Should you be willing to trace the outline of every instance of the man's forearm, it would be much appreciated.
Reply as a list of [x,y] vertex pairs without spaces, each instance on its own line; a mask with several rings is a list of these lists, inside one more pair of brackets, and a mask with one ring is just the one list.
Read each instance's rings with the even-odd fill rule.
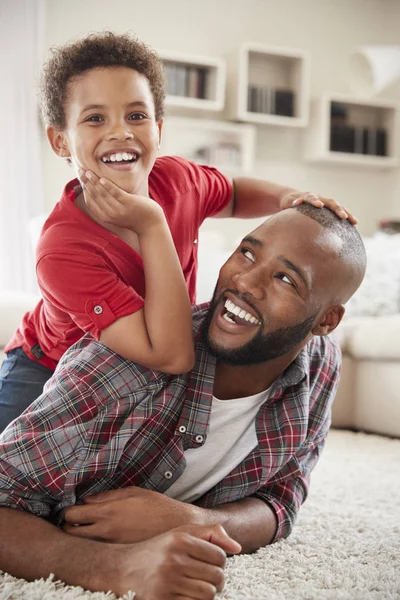
[[221,505],[212,509],[201,509],[202,513],[202,522],[209,525],[218,524],[222,525],[230,536],[238,542],[242,547],[242,551],[246,553],[254,551],[263,546],[270,544],[274,538],[277,527],[277,521],[275,513],[268,504],[257,498],[246,498],[234,502]]
[[42,577],[46,578],[52,573],[59,579],[73,585],[79,585],[88,589],[100,591],[108,591],[111,586],[111,581],[105,583],[107,576],[102,582],[102,577],[106,570],[112,569],[113,558],[118,552],[118,547],[85,539],[76,539],[66,534],[48,522],[31,514],[14,509],[0,508],[0,569],[18,577],[30,580]]
[[51,573],[64,582],[94,591],[111,591],[121,597],[129,591],[134,591],[138,600],[172,600],[179,596],[192,600],[199,599],[198,590],[202,588],[205,598],[214,598],[216,592],[222,590],[224,581],[223,572],[227,553],[238,553],[241,547],[219,526],[191,526],[173,530],[146,541],[135,544],[111,544],[73,536],[63,532],[40,518],[17,510],[0,508],[0,569],[18,577],[30,580],[42,577],[47,578]]

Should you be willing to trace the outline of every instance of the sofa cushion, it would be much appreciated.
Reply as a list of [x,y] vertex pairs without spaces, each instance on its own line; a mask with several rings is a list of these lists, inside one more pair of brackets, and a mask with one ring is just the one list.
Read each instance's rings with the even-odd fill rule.
[[338,340],[343,353],[358,359],[395,360],[400,360],[400,314],[394,315],[387,315],[379,317],[363,317],[345,318],[332,335]]
[[379,316],[389,314],[395,314],[400,312],[400,234],[389,235],[378,231],[373,237],[364,239],[367,257],[367,268],[364,280],[360,287],[347,304],[346,311],[349,316]]

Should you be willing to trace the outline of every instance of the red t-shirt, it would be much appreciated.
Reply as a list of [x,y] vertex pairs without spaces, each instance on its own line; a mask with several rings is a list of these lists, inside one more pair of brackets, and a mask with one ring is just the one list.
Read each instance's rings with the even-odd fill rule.
[[[37,277],[42,297],[35,309],[25,315],[21,324],[6,347],[5,352],[21,346],[30,358],[53,370],[63,353],[87,331],[98,339],[101,331],[119,318],[134,313],[144,305],[145,285],[142,259],[132,248],[121,239],[96,223],[74,205],[75,189],[79,182],[75,179],[67,184],[61,198],[44,224],[37,249]],[[149,195],[163,207],[183,270],[192,304],[194,303],[197,267],[197,248],[198,230],[204,219],[220,212],[229,203],[232,193],[232,187],[229,181],[215,169],[198,165],[177,157],[162,157],[157,159],[149,177]]]

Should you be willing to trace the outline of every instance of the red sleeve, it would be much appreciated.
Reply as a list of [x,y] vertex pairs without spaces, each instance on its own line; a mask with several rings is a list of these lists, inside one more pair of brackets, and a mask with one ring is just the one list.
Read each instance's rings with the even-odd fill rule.
[[194,163],[190,163],[191,175],[195,180],[195,186],[198,192],[201,221],[209,217],[214,216],[223,210],[229,203],[232,197],[233,189],[231,181],[219,171],[214,168],[202,165],[198,165]]
[[198,201],[198,214],[200,221],[199,225],[208,217],[214,216],[223,210],[229,203],[232,197],[233,191],[232,183],[228,178],[215,168],[198,164],[180,157],[169,156],[157,158],[157,162],[158,167],[164,170],[170,180],[170,186],[172,178],[179,193],[186,192],[190,189],[194,191],[194,194]]
[[104,257],[96,253],[82,250],[78,253],[70,252],[66,254],[50,253],[40,259],[37,265],[37,278],[43,296],[51,305],[50,310],[66,312],[81,330],[91,333],[98,340],[101,331],[121,317],[131,314],[142,308],[144,302],[142,297],[130,286],[124,283],[108,265]]

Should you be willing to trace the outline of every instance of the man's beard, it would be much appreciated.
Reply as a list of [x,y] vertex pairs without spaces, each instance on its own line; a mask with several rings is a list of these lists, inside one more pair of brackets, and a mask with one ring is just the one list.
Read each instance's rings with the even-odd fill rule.
[[220,361],[227,364],[239,366],[246,366],[258,364],[272,360],[282,356],[297,347],[304,341],[311,331],[318,313],[319,308],[315,313],[298,324],[288,327],[282,327],[272,332],[263,335],[260,326],[256,335],[248,342],[244,345],[238,348],[228,349],[219,347],[217,343],[212,342],[209,338],[209,328],[218,303],[222,296],[217,300],[215,290],[208,313],[204,321],[201,332],[201,339],[207,350]]

